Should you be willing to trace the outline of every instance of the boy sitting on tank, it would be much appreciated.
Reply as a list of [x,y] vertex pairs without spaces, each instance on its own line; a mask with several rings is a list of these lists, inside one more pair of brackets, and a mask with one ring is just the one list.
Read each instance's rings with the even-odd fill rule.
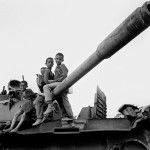
[[[53,95],[52,90],[59,85],[60,85],[61,82],[67,77],[68,71],[67,67],[62,63],[64,60],[64,55],[61,53],[57,53],[55,57],[55,61],[57,65],[54,72],[55,72],[55,75],[53,80],[48,80],[48,82],[49,84],[44,85],[43,89],[44,91],[45,101],[48,105],[47,109],[46,110],[43,114],[45,115],[43,116],[46,116],[51,113],[54,109],[52,101],[53,101]],[[67,115],[66,117],[71,118],[72,120],[73,116],[73,112],[67,96],[67,92],[66,91],[60,94],[61,100],[61,102],[65,110]],[[64,115],[63,117],[65,117]]]
[[49,57],[47,58],[45,63],[46,67],[42,67],[40,71],[41,71],[41,74],[38,74],[37,77],[37,86],[39,87],[39,91],[35,100],[34,103],[35,106],[34,106],[36,110],[36,118],[37,118],[35,123],[33,123],[33,126],[37,125],[41,123],[42,123],[43,119],[43,115],[45,103],[44,99],[45,101],[43,90],[43,86],[48,83],[48,80],[50,80],[54,79],[54,75],[52,71],[51,70],[54,64],[54,61],[52,57]]
[[[20,82],[20,90],[21,90],[19,94],[20,99],[21,101],[21,105],[17,112],[15,114],[12,121],[10,128],[9,128],[5,130],[2,131],[6,132],[17,132],[20,127],[25,120],[27,113],[28,113],[34,108],[33,106],[33,102],[35,98],[35,94],[31,89],[27,89],[28,85],[27,81],[24,81],[24,80]],[[14,127],[17,121],[17,120],[21,115],[21,118],[19,122],[15,128]]]

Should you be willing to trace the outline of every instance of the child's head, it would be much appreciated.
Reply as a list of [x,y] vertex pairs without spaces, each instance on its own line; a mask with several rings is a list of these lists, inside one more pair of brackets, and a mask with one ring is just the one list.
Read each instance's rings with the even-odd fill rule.
[[64,60],[64,55],[61,53],[57,53],[55,57],[55,61],[57,65],[61,65],[61,64]]
[[21,91],[25,91],[28,86],[28,85],[27,81],[24,80],[20,82],[20,87]]
[[41,71],[41,75],[45,75],[44,74],[46,67],[42,67],[40,71]]
[[51,69],[54,63],[54,61],[52,57],[50,57],[46,59],[46,63],[45,63],[47,67],[47,68]]

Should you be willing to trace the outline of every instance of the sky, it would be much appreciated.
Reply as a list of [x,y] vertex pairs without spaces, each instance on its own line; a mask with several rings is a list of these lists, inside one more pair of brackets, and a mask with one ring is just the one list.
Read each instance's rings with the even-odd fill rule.
[[[6,0],[0,0],[0,66],[1,70],[0,81],[0,90],[3,86],[7,86],[9,81],[13,79],[21,81],[23,76],[28,82],[29,86],[34,92],[38,91],[36,83],[36,74],[40,72],[40,68],[44,66],[46,58],[51,57],[55,57],[56,53],[60,52],[64,54],[64,63],[69,70],[69,74],[73,71],[89,57],[92,53],[96,51],[98,45],[137,8],[142,6],[147,1],[143,0],[85,0]],[[118,112],[119,107],[124,104],[133,104],[139,107],[150,104],[150,70],[148,66],[150,63],[149,39],[150,33],[150,28],[148,28],[119,51],[111,57],[103,61],[77,82],[73,86],[73,94],[68,95],[74,114],[77,117],[82,107],[94,106],[94,94],[95,96],[97,85],[105,93],[107,106],[107,118],[113,118]],[[53,66],[53,72],[56,65]]]

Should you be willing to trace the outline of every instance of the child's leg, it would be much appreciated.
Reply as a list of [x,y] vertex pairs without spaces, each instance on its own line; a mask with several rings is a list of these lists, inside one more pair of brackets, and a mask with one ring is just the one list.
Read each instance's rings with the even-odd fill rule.
[[20,108],[15,114],[13,119],[11,125],[10,129],[12,130],[18,118],[22,113],[22,110]]
[[51,112],[52,110],[52,99],[53,97],[52,90],[60,84],[60,82],[53,82],[55,83],[48,84],[43,87],[45,99],[45,101],[48,105],[48,106],[45,112],[43,113],[46,114],[47,114]]
[[52,97],[53,99],[52,90],[61,83],[57,82],[53,82],[55,83],[48,84],[43,87],[44,94],[45,98],[45,102],[48,103],[52,103]]
[[15,132],[18,131],[19,127],[21,126],[24,121],[26,116],[26,112],[25,111],[22,115],[20,120],[17,126],[12,130],[11,131],[11,132]]
[[22,110],[20,108],[15,114],[12,121],[11,125],[9,129],[4,130],[4,132],[10,132],[13,128],[18,118],[22,113]]
[[38,95],[35,100],[36,101],[34,106],[36,111],[36,118],[38,119],[42,119],[43,117],[43,108],[45,104],[44,98],[45,100],[44,96],[40,95]]
[[44,96],[40,95],[38,95],[36,99],[36,102],[34,108],[35,106],[36,112],[36,118],[37,118],[36,122],[32,124],[34,126],[39,124],[42,123],[43,117],[44,107],[45,103],[44,98],[45,100]]
[[67,93],[65,92],[64,91],[61,95],[62,102],[65,109],[67,113],[69,118],[73,118],[73,113],[71,105],[68,99]]

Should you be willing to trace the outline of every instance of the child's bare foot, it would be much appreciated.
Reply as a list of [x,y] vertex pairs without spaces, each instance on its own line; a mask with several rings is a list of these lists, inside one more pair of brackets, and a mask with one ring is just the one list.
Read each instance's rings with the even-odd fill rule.
[[9,127],[8,129],[4,129],[3,132],[10,132],[11,130]]
[[15,128],[9,132],[11,132],[11,133],[19,131],[17,130],[19,129]]
[[35,123],[32,124],[32,126],[34,126],[38,125],[42,123],[42,119],[37,119]]

